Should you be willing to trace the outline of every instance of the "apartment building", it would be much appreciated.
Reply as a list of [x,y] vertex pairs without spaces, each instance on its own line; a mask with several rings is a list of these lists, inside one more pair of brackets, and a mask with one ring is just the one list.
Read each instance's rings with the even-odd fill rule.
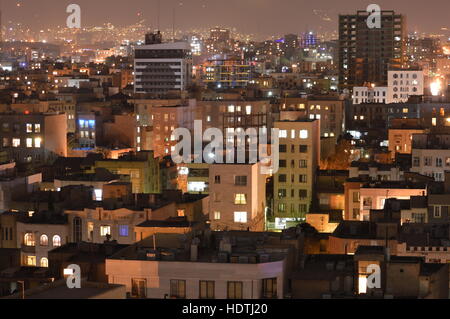
[[209,174],[209,192],[210,196],[209,205],[209,214],[212,230],[240,230],[263,231],[265,227],[266,201],[266,175],[261,174],[261,163],[253,164],[211,164]]
[[[187,250],[180,240],[187,235],[171,234],[160,234],[131,246],[120,251],[106,260],[106,272],[110,283],[126,285],[127,295],[132,298],[179,299],[282,299],[287,290],[286,281],[288,247],[281,245],[272,246],[270,250],[265,247],[265,242],[261,233],[232,234],[232,238],[224,238],[223,233],[218,233],[218,245],[220,252],[214,248],[199,250],[200,245],[199,241],[191,238]],[[246,251],[241,241],[254,246],[256,237],[261,241],[257,252]]]
[[99,160],[95,162],[95,168],[104,168],[116,175],[128,175],[132,184],[133,193],[161,193],[159,171],[159,162],[158,158],[154,158],[154,153],[151,151],[142,151],[134,154],[130,153],[123,155],[117,159],[109,159]]
[[134,210],[130,208],[122,208],[114,209],[101,206],[88,208],[80,210],[64,210],[68,218],[69,230],[69,242],[80,242],[82,241],[102,244],[106,239],[115,240],[120,244],[131,244],[135,242],[135,236],[134,227],[148,219],[152,209],[142,210]]
[[134,66],[135,78],[135,93],[149,93],[157,95],[163,95],[171,91],[182,91],[187,89],[192,80],[192,57],[190,44],[186,42],[162,43],[162,37],[159,32],[155,34],[146,35],[146,44],[141,46],[136,47],[135,52]]
[[411,171],[417,173],[431,177],[436,181],[440,182],[444,181],[445,175],[445,171],[450,169],[450,134],[413,134],[412,151],[412,166]]
[[0,115],[0,134],[1,146],[0,150],[6,151],[11,159],[21,163],[28,163],[32,162],[36,164],[52,163],[58,156],[67,157],[67,115],[55,113],[32,113],[28,114],[10,113],[4,113]]
[[360,220],[369,220],[370,214],[370,210],[380,210],[385,207],[385,203],[389,198],[404,199],[409,199],[413,196],[426,196],[428,191],[426,185],[421,183],[399,182],[388,181],[386,182],[367,183],[360,188]]
[[40,212],[38,213],[30,213],[18,219],[16,224],[17,234],[17,247],[21,249],[21,264],[24,266],[45,267],[49,267],[48,251],[66,244],[69,238],[69,228],[65,216],[61,215],[57,215],[51,212]]
[[279,170],[274,176],[274,207],[275,227],[281,229],[305,220],[306,214],[310,209],[316,177],[316,172],[319,165],[320,155],[320,120],[300,120],[296,121],[282,121],[274,123],[274,127],[279,129]]
[[397,103],[408,102],[409,96],[419,96],[424,95],[424,75],[423,71],[419,70],[401,69],[391,70],[387,72],[388,76],[387,99],[387,104],[393,103]]

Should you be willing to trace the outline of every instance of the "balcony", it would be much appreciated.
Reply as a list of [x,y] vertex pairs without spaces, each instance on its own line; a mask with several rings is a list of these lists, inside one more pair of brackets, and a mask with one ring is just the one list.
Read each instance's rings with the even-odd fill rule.
[[24,253],[31,253],[35,254],[36,252],[36,247],[34,246],[28,246],[24,244],[22,244],[21,247],[21,251]]

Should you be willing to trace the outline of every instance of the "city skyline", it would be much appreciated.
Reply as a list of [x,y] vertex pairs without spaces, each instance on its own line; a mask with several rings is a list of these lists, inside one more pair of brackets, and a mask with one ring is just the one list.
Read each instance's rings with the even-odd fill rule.
[[[193,0],[185,1],[175,0],[161,1],[155,0],[149,1],[135,0],[132,5],[118,2],[108,3],[103,0],[92,2],[81,0],[75,2],[81,6],[82,14],[82,27],[87,27],[109,23],[119,26],[129,25],[145,19],[148,26],[158,30],[158,6],[160,7],[159,14],[159,29],[186,29],[219,26],[227,27],[232,26],[240,32],[254,34],[261,38],[265,38],[276,35],[292,33],[299,33],[309,30],[313,30],[320,33],[337,31],[338,15],[363,10],[370,4],[364,1],[356,0],[330,4],[322,0],[313,2],[285,0],[278,2],[274,12],[274,0],[250,0],[242,1],[232,0],[225,2],[214,0]],[[32,28],[39,28],[44,29],[64,25],[67,17],[66,7],[75,1],[63,1],[41,0],[38,4],[33,1],[18,1],[4,0],[2,4],[3,20],[5,24],[10,22],[23,24]],[[450,3],[439,0],[432,1],[435,5],[430,6],[429,3],[423,3],[400,0],[393,3],[386,1],[376,1],[383,10],[394,10],[407,16],[408,31],[446,34],[447,30],[441,29],[449,27],[438,21],[445,21],[445,14],[450,7]],[[419,24],[421,29],[416,29]]]

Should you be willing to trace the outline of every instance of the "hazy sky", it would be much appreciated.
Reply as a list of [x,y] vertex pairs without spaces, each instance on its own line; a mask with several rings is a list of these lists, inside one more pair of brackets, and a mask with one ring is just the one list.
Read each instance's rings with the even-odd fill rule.
[[[161,6],[161,29],[170,28],[172,24],[172,8],[176,7],[176,28],[184,28],[221,25],[219,26],[235,27],[239,30],[248,33],[257,33],[265,35],[303,32],[308,28],[316,30],[332,30],[337,29],[337,14],[342,13],[352,13],[359,9],[365,9],[370,3],[377,3],[384,9],[388,10],[392,9],[407,15],[408,30],[419,31],[436,32],[443,27],[450,27],[450,0],[371,0],[366,1],[358,0],[301,0],[160,0]],[[120,25],[126,25],[140,20],[139,11],[151,26],[156,26],[157,8],[157,0],[21,0],[1,0],[4,20],[20,22],[38,28],[48,26],[64,25],[67,17],[65,10],[68,4],[75,3],[80,5],[82,9],[82,23],[89,26],[109,22]],[[325,21],[328,16],[332,21]]]

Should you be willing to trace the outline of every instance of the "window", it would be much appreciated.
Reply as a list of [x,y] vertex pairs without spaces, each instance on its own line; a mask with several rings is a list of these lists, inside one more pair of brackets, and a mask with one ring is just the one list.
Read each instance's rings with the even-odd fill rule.
[[237,223],[247,223],[247,212],[234,212],[234,222]]
[[182,280],[171,280],[170,283],[170,297],[173,298],[182,299],[186,298],[186,281]]
[[360,209],[358,208],[354,208],[353,211],[353,219],[359,219],[360,213]]
[[34,141],[35,145],[35,148],[39,148],[41,147],[42,139],[38,137],[39,138],[35,138]]
[[262,298],[265,299],[273,299],[277,298],[277,280],[276,278],[272,278],[270,279],[263,279],[263,285]]
[[40,267],[48,268],[49,267],[48,263],[48,259],[44,257],[42,259],[41,257],[40,263]]
[[131,286],[131,296],[135,298],[139,298],[141,299],[146,298],[146,279],[134,279],[133,277]]
[[279,147],[279,152],[282,153],[286,153],[287,149],[287,146],[284,144],[280,144]]
[[214,220],[220,220],[221,218],[221,213],[219,211],[215,211],[214,214]]
[[299,191],[299,196],[302,200],[303,199],[307,198],[308,192],[307,190],[301,189]]
[[24,237],[24,245],[27,246],[31,246],[29,247],[35,246],[35,242],[34,235],[33,233],[26,233]]
[[36,124],[34,125],[35,131],[35,133],[40,133],[41,131],[41,125],[40,124]]
[[436,167],[441,167],[443,166],[443,162],[442,158],[436,158]]
[[282,168],[286,168],[287,167],[286,164],[286,160],[280,160],[279,163],[279,167]]
[[221,176],[220,175],[216,175],[215,178],[215,184],[221,184]]
[[300,153],[307,153],[308,151],[308,146],[306,145],[300,145],[299,148]]
[[307,139],[308,137],[308,130],[301,130],[300,133],[300,139]]
[[29,266],[36,266],[36,256],[27,256],[26,259],[26,265]]
[[230,299],[243,299],[243,283],[241,282],[228,282],[227,286],[227,298]]
[[441,206],[432,206],[434,207],[433,212],[433,217],[436,218],[441,218]]
[[200,281],[199,286],[199,299],[214,299],[215,297],[215,282],[213,281]]
[[20,147],[20,138],[13,138],[12,141],[12,146],[15,148]]
[[235,204],[238,205],[243,205],[247,204],[246,198],[246,194],[235,194]]
[[284,203],[279,203],[278,207],[278,211],[284,213],[282,212],[286,212],[286,204]]
[[109,226],[101,226],[100,229],[100,234],[103,238],[104,237],[111,234],[111,227]]
[[445,161],[445,166],[450,166],[450,157],[447,157]]
[[32,133],[33,131],[33,124],[26,124],[26,132],[28,133]]
[[356,192],[358,191],[354,192],[353,193],[353,203],[359,203],[360,201],[360,192]]
[[420,158],[418,157],[414,157],[413,160],[413,166],[416,167],[420,167]]
[[286,198],[287,194],[286,189],[279,189],[278,192],[278,197],[281,198],[279,199]]
[[279,138],[287,138],[287,130],[279,130]]
[[432,166],[432,157],[427,156],[427,157],[424,158],[424,165],[427,166]]
[[307,175],[299,175],[299,183],[307,183]]
[[278,182],[281,183],[285,183],[287,179],[287,178],[286,174],[280,174],[278,177]]
[[119,225],[119,236],[122,237],[128,237],[129,235],[129,226],[127,225]]
[[29,148],[33,147],[33,139],[31,138],[27,138],[26,141],[26,147]]
[[41,234],[40,241],[40,245],[43,246],[48,246],[48,236],[44,234],[42,236]]
[[247,184],[247,176],[235,176],[235,185],[238,186],[246,186]]
[[60,247],[61,245],[61,237],[59,235],[55,235],[54,237],[53,235],[53,239],[52,242],[54,247]]
[[299,163],[299,167],[302,168],[306,168],[308,167],[307,162],[307,160],[300,160]]
[[73,221],[73,230],[74,242],[81,242],[82,240],[82,222],[80,217],[75,217]]

